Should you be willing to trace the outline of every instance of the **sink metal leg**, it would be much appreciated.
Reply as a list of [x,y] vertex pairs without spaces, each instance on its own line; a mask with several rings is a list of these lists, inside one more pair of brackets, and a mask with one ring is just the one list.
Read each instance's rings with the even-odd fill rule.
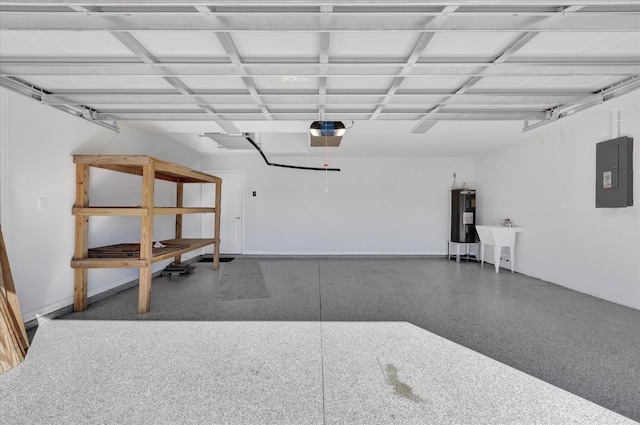
[[480,259],[481,267],[484,267],[484,260],[485,244],[481,243],[480,246]]
[[514,264],[515,260],[514,253],[514,246],[510,246],[510,254],[511,268],[511,272],[514,273]]
[[495,269],[496,273],[499,273],[500,261],[501,247],[499,246],[495,246],[494,249],[494,261]]

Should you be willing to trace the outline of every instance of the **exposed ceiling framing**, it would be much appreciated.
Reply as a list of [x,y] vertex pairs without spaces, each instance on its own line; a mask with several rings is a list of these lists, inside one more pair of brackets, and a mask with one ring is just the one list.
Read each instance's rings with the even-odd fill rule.
[[[0,46],[0,85],[80,117],[114,129],[114,122],[128,120],[165,121],[213,121],[229,134],[239,133],[242,120],[414,120],[413,135],[427,132],[437,121],[464,120],[523,121],[527,131],[640,88],[640,4],[637,0],[527,1],[424,0],[384,1],[162,1],[0,1],[0,29],[7,39]],[[75,48],[74,36],[92,41],[96,34],[109,37],[116,43],[112,49],[96,43],[91,50]],[[49,52],[37,42],[55,33],[66,35],[51,41],[57,48]],[[165,47],[162,42],[168,33],[182,49]],[[553,38],[573,43],[573,49],[553,45]],[[582,45],[569,35],[588,34]],[[102,83],[83,84],[89,78]],[[562,82],[545,88],[548,81]],[[144,84],[124,83],[133,79]]]

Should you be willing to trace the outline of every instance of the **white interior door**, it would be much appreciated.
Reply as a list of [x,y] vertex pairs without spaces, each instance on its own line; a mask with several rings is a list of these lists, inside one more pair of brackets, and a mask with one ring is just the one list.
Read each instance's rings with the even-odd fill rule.
[[[243,174],[239,172],[225,172],[207,171],[205,172],[222,178],[221,217],[221,233],[220,250],[221,254],[242,254],[242,224]],[[215,205],[215,185],[211,184],[204,184],[203,206],[210,206]],[[204,214],[203,237],[213,237],[213,227],[214,219],[213,214]],[[211,245],[204,249],[204,253],[213,253],[213,246]]]

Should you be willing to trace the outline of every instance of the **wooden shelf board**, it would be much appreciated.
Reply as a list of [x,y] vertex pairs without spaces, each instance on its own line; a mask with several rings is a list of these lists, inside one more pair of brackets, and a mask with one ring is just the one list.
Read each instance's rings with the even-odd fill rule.
[[142,176],[143,172],[141,167],[137,167],[121,165],[113,164],[88,164],[88,166],[100,168],[112,171],[115,171],[135,175]]
[[[141,243],[120,243],[116,244],[98,247],[88,249],[88,253],[86,258],[105,258],[134,259],[145,258],[141,256]],[[189,244],[179,243],[167,243],[160,247],[152,247],[152,255],[157,256],[178,251],[189,247]]]
[[[76,268],[136,268],[145,267],[149,264],[147,260],[127,258],[124,253],[122,258],[91,258],[75,260],[71,260],[71,267]],[[174,239],[159,241],[163,244],[168,245],[172,244],[183,245],[188,245],[187,247],[159,255],[154,256],[151,261],[153,263],[178,256],[191,251],[213,244],[216,240],[212,238],[194,239],[196,238],[189,238],[185,239]]]
[[155,160],[156,175],[164,175],[174,177],[178,181],[186,183],[196,182],[209,183],[214,183],[220,178],[197,171],[161,160]]
[[71,260],[71,268],[134,268],[147,267],[149,263],[147,260],[120,258],[86,258],[88,259]]
[[213,207],[154,207],[154,215],[179,214],[184,214],[207,213],[215,213],[215,208]]
[[194,250],[204,247],[208,245],[214,244],[215,239],[211,238],[204,238],[202,239],[198,238],[196,239],[174,239],[162,241],[160,242],[164,244],[168,243],[183,244],[189,244],[190,246],[186,248],[161,255],[153,257],[152,262],[156,262],[175,257]]
[[155,178],[174,182],[191,183],[215,183],[221,179],[189,168],[174,164],[145,155],[73,155],[74,163],[86,164],[90,166],[137,175],[142,175],[143,166],[153,163],[155,166]]
[[[74,215],[93,216],[143,216],[148,213],[148,209],[140,207],[108,207],[75,207],[71,210]],[[155,207],[152,212],[157,215],[193,214],[210,213],[215,213],[215,207]]]
[[140,207],[75,207],[71,210],[74,215],[94,216],[143,216],[148,213],[148,209]]
[[148,155],[73,155],[74,163],[79,163],[83,164],[96,165],[101,164],[112,165],[139,166],[149,164],[154,158]]

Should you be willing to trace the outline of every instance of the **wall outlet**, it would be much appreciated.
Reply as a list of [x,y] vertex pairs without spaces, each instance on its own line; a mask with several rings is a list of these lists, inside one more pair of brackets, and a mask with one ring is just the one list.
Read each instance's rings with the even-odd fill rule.
[[42,211],[46,210],[46,198],[38,198],[38,203],[37,201],[38,209],[38,210]]

